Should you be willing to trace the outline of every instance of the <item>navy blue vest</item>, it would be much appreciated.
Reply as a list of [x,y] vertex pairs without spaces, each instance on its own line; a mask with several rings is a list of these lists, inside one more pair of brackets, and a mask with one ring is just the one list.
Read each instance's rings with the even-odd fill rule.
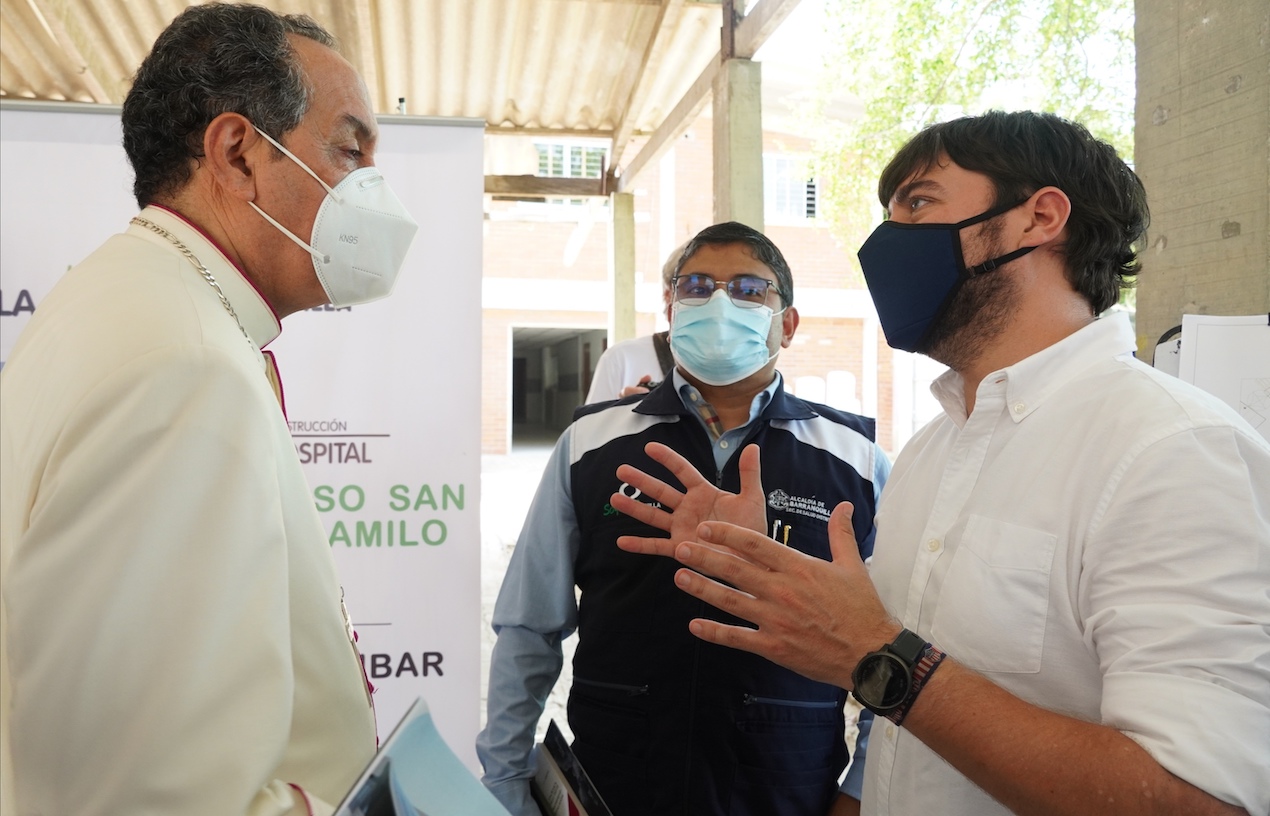
[[[717,473],[707,432],[685,409],[670,380],[640,401],[631,399],[581,413],[574,440],[599,441],[571,464],[572,497],[582,538],[574,574],[580,590],[578,642],[568,709],[577,755],[616,816],[731,814],[825,815],[846,762],[842,689],[807,679],[749,653],[705,643],[688,633],[687,622],[696,617],[743,623],[677,590],[672,579],[679,565],[670,559],[626,553],[614,545],[619,535],[665,535],[611,509],[609,496],[624,487],[614,474],[618,464],[629,463],[674,485],[676,480],[642,451],[648,441],[667,443],[723,489],[739,492],[737,454]],[[874,421],[795,399],[778,390],[745,439],[760,445],[770,535],[803,552],[828,559],[827,514],[843,499],[855,504],[854,524],[863,557],[872,551]]]

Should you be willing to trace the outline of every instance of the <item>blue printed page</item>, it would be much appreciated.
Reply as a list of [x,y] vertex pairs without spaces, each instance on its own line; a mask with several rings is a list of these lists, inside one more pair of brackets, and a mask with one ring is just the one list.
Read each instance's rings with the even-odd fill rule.
[[507,812],[463,764],[445,742],[437,730],[424,699],[420,697],[406,714],[336,811],[334,816],[508,816]]

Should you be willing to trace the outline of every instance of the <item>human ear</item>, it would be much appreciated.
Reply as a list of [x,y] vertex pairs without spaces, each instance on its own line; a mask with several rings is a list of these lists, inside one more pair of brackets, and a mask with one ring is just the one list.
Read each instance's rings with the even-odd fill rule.
[[1048,186],[1040,189],[1030,197],[1027,211],[1030,218],[1023,231],[1024,239],[1021,245],[1041,246],[1057,239],[1062,235],[1071,213],[1071,202],[1065,193],[1057,187]]
[[206,127],[203,139],[204,165],[223,193],[245,201],[252,201],[256,198],[255,165],[266,152],[252,148],[263,147],[267,150],[268,146],[247,119],[240,114],[227,112],[219,115]]
[[800,321],[799,313],[795,307],[791,306],[787,308],[782,316],[782,334],[781,347],[786,348],[790,346]]

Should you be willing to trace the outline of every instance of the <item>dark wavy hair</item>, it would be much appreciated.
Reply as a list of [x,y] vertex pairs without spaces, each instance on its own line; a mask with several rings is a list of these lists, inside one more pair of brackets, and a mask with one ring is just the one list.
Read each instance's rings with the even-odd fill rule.
[[238,113],[278,140],[297,126],[310,107],[314,92],[286,35],[294,33],[335,49],[337,41],[324,29],[306,15],[281,15],[256,5],[215,3],[186,8],[160,35],[137,72],[122,109],[123,145],[135,173],[134,194],[140,207],[169,198],[188,184],[197,161],[203,158],[203,135],[210,122],[224,112]]
[[777,291],[785,307],[793,305],[793,284],[791,271],[784,256],[772,241],[760,232],[740,222],[724,222],[704,228],[686,244],[674,268],[674,275],[678,275],[684,264],[706,245],[716,246],[732,244],[746,244],[750,249],[753,257],[767,266],[775,274]]
[[1117,303],[1121,290],[1132,286],[1141,266],[1135,246],[1145,234],[1150,218],[1143,184],[1109,144],[1093,137],[1085,127],[1049,113],[993,111],[980,116],[963,118],[928,126],[903,147],[884,170],[879,180],[878,195],[885,208],[898,188],[912,176],[930,169],[946,154],[958,167],[987,176],[995,184],[996,207],[1023,200],[1045,185],[1059,188],[1070,198],[1072,208],[1067,227],[1068,237],[1061,249],[1065,253],[1067,274],[1072,287],[1086,298],[1096,315]]

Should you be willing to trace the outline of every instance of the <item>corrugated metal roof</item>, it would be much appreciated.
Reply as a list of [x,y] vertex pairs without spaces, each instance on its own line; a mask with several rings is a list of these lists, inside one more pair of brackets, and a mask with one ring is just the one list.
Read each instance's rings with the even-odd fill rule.
[[[409,114],[483,118],[490,129],[608,137],[620,128],[630,136],[655,130],[719,49],[722,14],[719,0],[264,0],[260,3],[283,13],[308,13],[340,39],[342,51],[366,78],[377,113],[396,113],[401,97]],[[189,2],[185,0],[0,0],[0,95],[5,98],[121,103],[136,68],[159,33]]]

